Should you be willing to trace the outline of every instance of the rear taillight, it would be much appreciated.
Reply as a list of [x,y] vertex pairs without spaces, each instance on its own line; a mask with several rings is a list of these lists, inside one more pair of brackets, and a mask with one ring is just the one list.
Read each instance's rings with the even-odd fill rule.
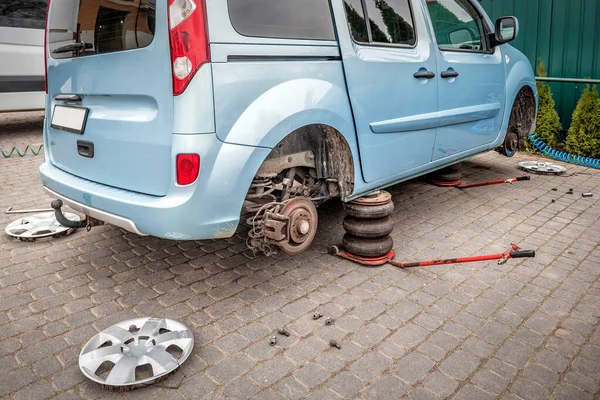
[[200,170],[200,156],[197,154],[178,154],[176,160],[176,166],[177,184],[183,186],[189,185],[195,182],[198,177]]
[[168,14],[169,16],[170,44],[173,79],[173,95],[179,95],[184,92],[194,75],[203,64],[210,62],[210,58],[205,6],[204,0],[169,0]]
[[46,17],[45,23],[44,38],[44,59],[45,81],[45,92],[47,95],[48,91],[48,84],[47,63],[47,43],[48,21],[48,17],[50,5],[51,0],[48,0],[47,4]]

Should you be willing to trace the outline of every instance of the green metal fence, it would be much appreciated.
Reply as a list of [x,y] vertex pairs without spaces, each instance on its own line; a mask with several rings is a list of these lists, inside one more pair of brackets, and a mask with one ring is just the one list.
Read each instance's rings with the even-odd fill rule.
[[[600,0],[481,0],[482,5],[493,19],[508,15],[515,15],[520,21],[520,35],[512,44],[525,53],[535,68],[540,60],[544,60],[549,77],[581,79],[585,78],[600,79]],[[564,130],[569,128],[573,112],[585,85],[568,82],[555,82],[550,83]]]

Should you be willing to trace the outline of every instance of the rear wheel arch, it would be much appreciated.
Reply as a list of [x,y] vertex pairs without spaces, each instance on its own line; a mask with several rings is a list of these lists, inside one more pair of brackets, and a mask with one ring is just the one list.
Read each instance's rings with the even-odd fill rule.
[[[352,194],[354,189],[355,171],[354,158],[350,145],[342,133],[332,126],[325,124],[312,124],[298,128],[283,138],[273,149],[263,163],[282,157],[305,152],[312,152],[315,158],[314,162],[318,179],[336,180],[339,188],[339,194],[343,198]],[[297,165],[291,164],[287,168]]]

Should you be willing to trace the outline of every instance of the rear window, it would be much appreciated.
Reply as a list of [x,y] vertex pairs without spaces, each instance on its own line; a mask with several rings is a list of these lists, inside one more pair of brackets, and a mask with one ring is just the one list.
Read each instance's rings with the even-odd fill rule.
[[326,40],[335,40],[334,29],[329,0],[228,0],[230,19],[235,30],[242,35],[248,36],[295,39]]
[[48,36],[48,46],[53,58],[66,58],[89,55],[109,53],[146,47],[153,41],[155,29],[155,8],[156,0],[127,1],[119,0],[62,0],[51,2],[51,6]]
[[44,29],[47,4],[47,0],[0,0],[0,27],[28,28],[33,29]]

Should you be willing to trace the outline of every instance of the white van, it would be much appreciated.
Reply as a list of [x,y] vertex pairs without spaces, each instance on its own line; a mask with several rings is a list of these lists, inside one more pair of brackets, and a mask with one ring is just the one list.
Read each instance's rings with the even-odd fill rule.
[[0,112],[15,111],[38,110],[44,109],[45,96],[44,37],[44,30],[47,4],[47,0],[0,0]]

